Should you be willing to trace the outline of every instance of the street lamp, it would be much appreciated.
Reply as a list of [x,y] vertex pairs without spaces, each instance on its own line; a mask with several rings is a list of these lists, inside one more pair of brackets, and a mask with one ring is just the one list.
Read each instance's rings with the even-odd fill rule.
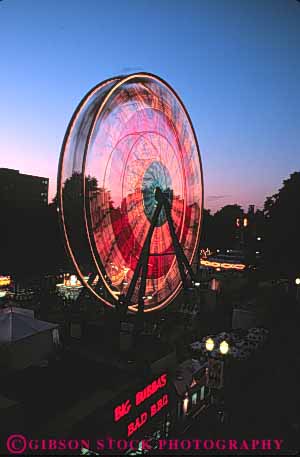
[[208,338],[205,342],[205,344],[206,350],[210,352],[213,351],[214,347],[214,340],[212,338]]
[[298,276],[295,280],[296,288],[296,301],[298,301],[299,295],[299,293],[300,279]]
[[0,290],[0,305],[4,305],[6,301],[6,297],[7,291],[5,290]]
[[229,344],[224,340],[220,343],[220,347],[219,348],[222,355],[226,355],[228,353],[229,349]]
[[70,278],[70,285],[73,287],[77,285],[77,276],[75,275],[71,275]]

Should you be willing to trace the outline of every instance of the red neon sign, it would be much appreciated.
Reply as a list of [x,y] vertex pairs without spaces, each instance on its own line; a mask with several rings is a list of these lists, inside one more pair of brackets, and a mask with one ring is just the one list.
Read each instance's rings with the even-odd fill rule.
[[136,401],[135,404],[138,405],[142,403],[144,401],[149,398],[153,395],[160,389],[164,387],[165,387],[167,380],[167,375],[163,374],[156,380],[155,380],[141,391],[137,392],[135,397]]
[[115,422],[119,421],[122,417],[128,414],[131,408],[131,405],[130,400],[127,400],[127,401],[116,407],[115,406],[114,413],[114,418]]
[[[150,418],[154,416],[165,407],[167,406],[169,401],[168,394],[164,394],[161,398],[159,398],[156,402],[152,403],[148,411],[144,411],[134,420],[129,423],[127,429],[127,436],[129,437],[144,425],[148,420],[150,416]],[[167,374],[162,374],[162,375],[144,388],[140,391],[136,392],[135,397],[135,406],[139,405],[151,397],[166,386],[167,382]],[[128,398],[127,400],[114,408],[114,421],[117,422],[124,417],[128,415],[132,407],[131,401]]]

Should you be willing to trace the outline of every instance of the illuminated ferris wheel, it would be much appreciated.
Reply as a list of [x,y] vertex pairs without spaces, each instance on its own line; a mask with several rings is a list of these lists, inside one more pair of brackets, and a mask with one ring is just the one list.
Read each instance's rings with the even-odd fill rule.
[[100,301],[112,308],[123,300],[130,311],[142,310],[148,312],[167,306],[187,283],[194,280],[193,261],[198,250],[203,200],[203,183],[200,153],[195,133],[187,111],[176,93],[166,82],[154,75],[145,73],[139,73],[104,81],[91,90],[80,103],[71,120],[64,138],[60,159],[58,175],[58,193],[59,211],[67,250],[80,279]]

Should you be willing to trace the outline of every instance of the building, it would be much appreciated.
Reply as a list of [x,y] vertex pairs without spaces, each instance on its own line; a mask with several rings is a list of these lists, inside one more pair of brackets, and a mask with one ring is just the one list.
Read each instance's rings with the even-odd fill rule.
[[0,199],[1,207],[38,208],[48,204],[48,196],[49,178],[41,177],[23,174],[16,170],[4,168],[0,168]]
[[176,394],[176,409],[173,427],[173,435],[184,433],[193,423],[194,418],[203,412],[210,404],[210,398],[211,390],[208,384],[208,364],[207,359],[202,357],[202,361],[195,359],[189,359],[184,361],[177,367],[175,379],[173,381]]

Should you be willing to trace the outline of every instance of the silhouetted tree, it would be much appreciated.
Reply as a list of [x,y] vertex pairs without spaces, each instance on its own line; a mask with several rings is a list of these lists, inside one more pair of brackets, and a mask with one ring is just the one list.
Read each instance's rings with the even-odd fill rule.
[[[86,225],[84,215],[83,188],[83,175],[75,171],[70,178],[65,180],[62,191],[62,196],[64,211],[64,221],[70,245],[76,258],[79,263],[86,271],[86,273],[92,271],[91,267],[93,263],[90,253],[90,249],[86,234]],[[89,203],[88,199],[91,193],[97,189],[97,179],[88,175],[85,179],[87,206],[87,210]]]
[[299,237],[300,231],[300,201],[299,197],[300,193],[300,172],[293,172],[288,179],[284,180],[282,188],[274,195],[266,198],[264,209],[264,213],[266,220],[265,229],[266,233],[265,238],[265,260],[270,269],[280,275],[294,276],[300,272],[299,258],[300,254],[300,241]]
[[202,248],[211,247],[209,248],[215,247],[216,240],[216,236],[214,222],[214,217],[215,216],[211,215],[210,210],[204,209],[203,208],[202,218],[203,216],[202,224],[200,240],[200,247]]
[[217,246],[221,249],[229,248],[233,250],[236,246],[236,218],[242,218],[244,213],[242,209],[239,205],[235,204],[233,205],[228,205],[224,206],[221,210],[217,211],[214,216],[214,227],[216,234],[215,234]]

